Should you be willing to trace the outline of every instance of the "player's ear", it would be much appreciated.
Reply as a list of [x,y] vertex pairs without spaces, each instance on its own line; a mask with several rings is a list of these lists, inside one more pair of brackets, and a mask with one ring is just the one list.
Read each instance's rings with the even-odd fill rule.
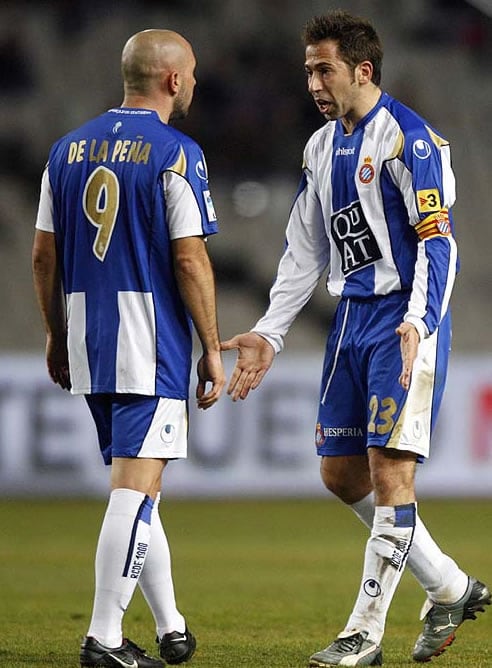
[[373,70],[373,66],[370,61],[366,60],[358,64],[355,71],[356,75],[356,79],[359,84],[366,84],[372,81]]
[[175,71],[171,71],[167,76],[167,84],[169,92],[172,96],[176,95],[179,90],[181,82],[179,72]]

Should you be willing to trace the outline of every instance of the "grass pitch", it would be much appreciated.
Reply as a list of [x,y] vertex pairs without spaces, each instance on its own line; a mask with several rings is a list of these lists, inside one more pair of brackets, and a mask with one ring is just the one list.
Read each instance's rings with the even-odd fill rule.
[[[190,665],[197,668],[248,667],[302,668],[311,654],[331,642],[346,620],[358,590],[366,532],[349,510],[336,501],[316,500],[280,500],[162,501],[161,512],[171,545],[177,601],[198,641],[198,649]],[[92,606],[94,549],[106,503],[95,501],[65,500],[0,500],[1,553],[0,634],[0,667],[5,668],[78,668],[78,644],[86,631]],[[429,501],[420,503],[420,514],[443,548],[455,557],[464,569],[492,585],[492,501]],[[421,628],[418,616],[423,599],[422,591],[409,573],[405,573],[391,608],[383,645],[385,666],[399,667],[418,666],[411,659],[411,649]],[[444,668],[492,668],[492,609],[472,623],[468,621],[459,629],[454,645],[431,664]],[[137,591],[125,619],[125,633],[155,656],[153,622],[142,596]]]

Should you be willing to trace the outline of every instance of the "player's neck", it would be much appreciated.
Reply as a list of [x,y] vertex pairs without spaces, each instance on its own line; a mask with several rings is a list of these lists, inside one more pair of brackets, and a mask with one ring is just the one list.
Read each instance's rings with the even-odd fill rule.
[[171,112],[171,108],[165,103],[159,103],[154,99],[149,97],[136,95],[125,95],[124,99],[120,107],[131,108],[139,108],[152,110],[156,112],[163,123],[168,124]]
[[358,123],[376,106],[381,96],[382,92],[380,88],[376,86],[372,86],[364,90],[364,94],[361,95],[355,106],[341,119],[345,130],[345,135],[350,135],[353,131]]

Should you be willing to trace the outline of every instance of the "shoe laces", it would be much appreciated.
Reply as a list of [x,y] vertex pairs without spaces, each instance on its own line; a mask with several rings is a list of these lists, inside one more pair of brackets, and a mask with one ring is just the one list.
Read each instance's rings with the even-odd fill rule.
[[345,638],[336,638],[335,642],[338,648],[342,651],[347,653],[355,650],[359,648],[363,640],[363,636],[359,633],[355,634]]
[[146,650],[141,648],[135,643],[129,639],[125,637],[124,642],[126,646],[134,651],[143,655],[145,654]]

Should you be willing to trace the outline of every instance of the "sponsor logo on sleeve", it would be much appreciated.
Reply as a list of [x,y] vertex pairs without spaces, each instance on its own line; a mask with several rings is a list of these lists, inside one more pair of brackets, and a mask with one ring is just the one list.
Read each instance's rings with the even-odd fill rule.
[[195,171],[198,177],[203,180],[207,181],[208,177],[207,168],[205,163],[204,160],[200,160],[196,163],[195,170]]
[[422,139],[418,139],[413,143],[413,147],[412,149],[415,156],[420,160],[424,160],[430,157],[431,153],[431,148],[428,142]]
[[203,191],[203,196],[209,222],[217,221],[217,218],[213,203],[209,189]]
[[418,190],[416,194],[417,200],[418,211],[421,213],[425,213],[429,212],[440,211],[442,207],[441,206],[440,194],[438,189],[430,189]]

